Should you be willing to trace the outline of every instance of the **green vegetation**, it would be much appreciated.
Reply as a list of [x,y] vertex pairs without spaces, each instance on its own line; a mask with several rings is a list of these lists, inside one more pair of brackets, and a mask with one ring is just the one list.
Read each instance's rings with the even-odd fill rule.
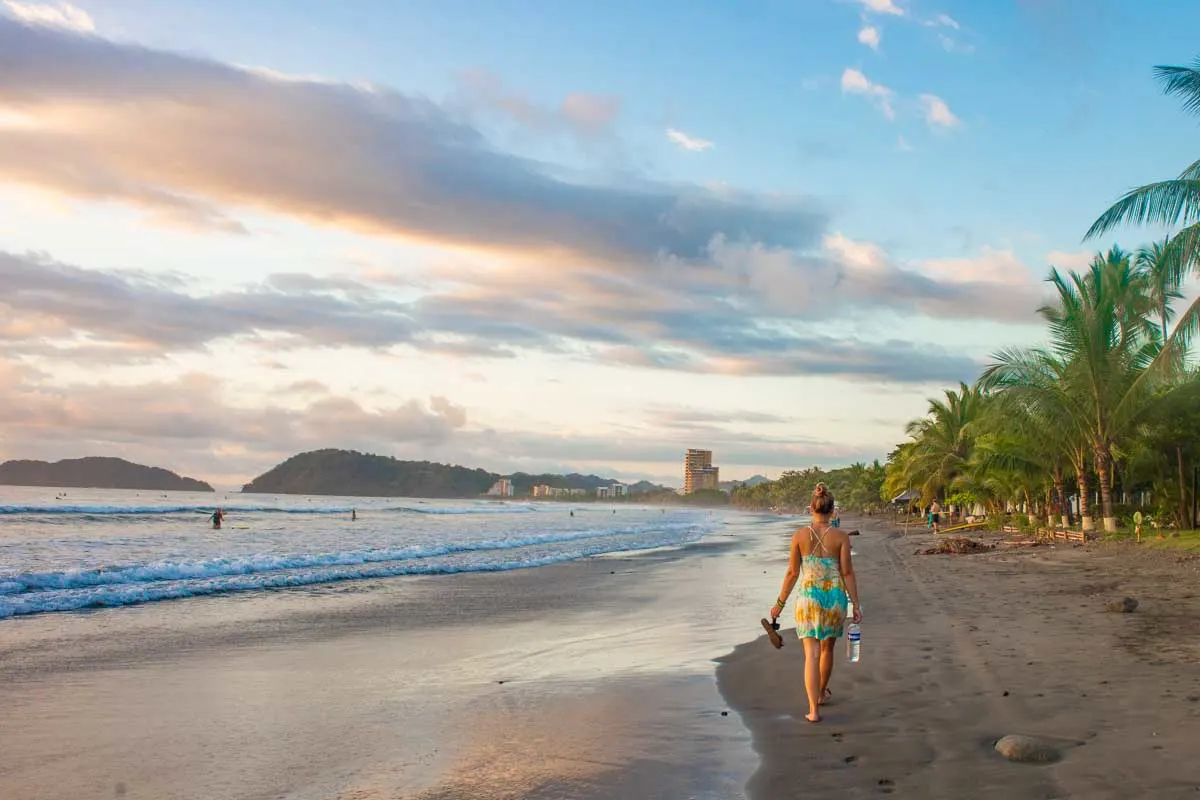
[[13,460],[0,464],[0,484],[65,488],[121,489],[162,491],[193,491],[212,492],[213,488],[205,482],[181,476],[165,469],[137,464],[119,458],[103,457],[87,457],[85,458],[61,460],[53,463],[28,460]]
[[[393,497],[470,498],[485,494],[502,476],[488,471],[421,461],[403,461],[395,458],[336,449],[326,449],[298,454],[288,459],[244,486],[242,492],[258,493]],[[595,500],[595,488],[617,482],[592,475],[531,475],[517,473],[510,476],[516,497],[529,496],[534,485],[543,484],[558,488],[584,490],[587,494],[562,499],[577,502]],[[662,488],[642,482],[631,487],[631,491]]]
[[805,470],[784,472],[777,480],[764,482],[752,487],[744,486],[735,487],[731,493],[731,502],[736,506],[747,509],[776,510],[784,512],[802,512],[809,507],[814,486],[823,481],[831,490],[841,508],[854,511],[874,510],[881,506],[881,490],[885,475],[883,465],[876,461],[870,465],[859,463],[844,468],[827,471],[814,467]]
[[[1094,528],[1095,503],[1109,535],[1130,530],[1133,511],[1141,509],[1161,528],[1192,528],[1191,477],[1200,460],[1200,375],[1190,359],[1190,342],[1200,326],[1200,300],[1176,316],[1175,303],[1182,298],[1181,284],[1189,274],[1200,275],[1200,163],[1196,162],[1177,179],[1135,188],[1105,212],[1086,234],[1089,239],[1129,223],[1183,227],[1175,235],[1130,254],[1117,246],[1095,255],[1088,269],[1078,274],[1051,270],[1048,280],[1054,291],[1053,300],[1038,311],[1048,330],[1045,346],[998,351],[976,386],[963,385],[930,402],[928,413],[908,426],[909,439],[888,456],[884,494],[894,496],[910,487],[920,491],[922,504],[935,498],[964,508],[982,504],[990,511],[1023,510],[1029,524],[1068,521],[1071,498],[1076,499],[1081,527]],[[1167,93],[1182,96],[1186,110],[1200,112],[1200,61],[1193,67],[1158,67]],[[1181,547],[1197,540],[1195,532],[1156,540],[1157,531],[1147,521],[1142,538]]]
[[485,493],[499,477],[481,469],[471,469],[428,462],[399,461],[395,458],[334,449],[326,449],[299,454],[288,459],[244,486],[242,492],[294,494],[357,496],[403,496],[437,498],[474,497]]

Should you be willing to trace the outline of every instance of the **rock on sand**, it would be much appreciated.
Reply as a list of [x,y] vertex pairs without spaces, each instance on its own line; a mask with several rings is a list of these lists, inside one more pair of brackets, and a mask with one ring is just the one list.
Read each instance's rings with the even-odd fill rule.
[[1026,763],[1047,763],[1056,761],[1062,756],[1057,748],[1047,742],[1032,736],[1017,734],[1011,734],[1003,737],[995,744],[995,750],[1010,761]]
[[1106,611],[1116,613],[1131,613],[1136,610],[1139,604],[1136,599],[1129,597],[1124,597],[1123,599],[1110,601],[1105,604]]

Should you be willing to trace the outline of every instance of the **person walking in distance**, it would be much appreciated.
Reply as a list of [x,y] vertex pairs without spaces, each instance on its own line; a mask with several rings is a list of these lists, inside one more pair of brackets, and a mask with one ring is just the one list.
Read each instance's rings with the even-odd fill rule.
[[813,724],[822,721],[819,708],[832,696],[828,686],[831,677],[836,641],[843,633],[848,600],[853,603],[853,622],[861,622],[862,615],[848,534],[830,524],[836,501],[824,483],[818,483],[813,492],[810,507],[812,524],[794,533],[790,545],[789,563],[780,595],[770,612],[771,620],[778,619],[798,581],[801,585],[796,598],[795,614],[797,635],[802,640],[805,656],[804,682],[809,705],[807,720]]
[[936,497],[930,506],[930,515],[933,532],[936,534],[940,532],[940,525],[942,508]]

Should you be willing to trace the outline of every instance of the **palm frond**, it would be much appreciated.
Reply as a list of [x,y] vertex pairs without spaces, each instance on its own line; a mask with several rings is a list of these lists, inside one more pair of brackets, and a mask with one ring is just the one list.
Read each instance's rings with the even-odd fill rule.
[[1155,66],[1154,71],[1155,76],[1162,85],[1164,93],[1170,96],[1177,96],[1182,99],[1184,110],[1190,113],[1200,113],[1200,59],[1197,59],[1191,67],[1173,66]]
[[1093,223],[1084,236],[1085,242],[1125,225],[1161,225],[1169,227],[1200,221],[1200,179],[1172,179],[1149,184],[1130,190],[1110,207]]

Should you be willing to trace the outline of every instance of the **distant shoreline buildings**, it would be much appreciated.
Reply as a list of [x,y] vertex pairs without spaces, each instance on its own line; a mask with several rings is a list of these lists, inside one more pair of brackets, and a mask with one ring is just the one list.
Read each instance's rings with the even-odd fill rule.
[[688,449],[684,459],[684,494],[692,494],[698,490],[719,490],[719,468],[712,465],[712,450]]
[[554,487],[544,484],[537,484],[532,487],[531,496],[537,498],[581,497],[588,493],[586,489],[578,488],[566,488]]
[[499,478],[486,493],[487,496],[512,497],[514,493],[514,488],[509,478]]

